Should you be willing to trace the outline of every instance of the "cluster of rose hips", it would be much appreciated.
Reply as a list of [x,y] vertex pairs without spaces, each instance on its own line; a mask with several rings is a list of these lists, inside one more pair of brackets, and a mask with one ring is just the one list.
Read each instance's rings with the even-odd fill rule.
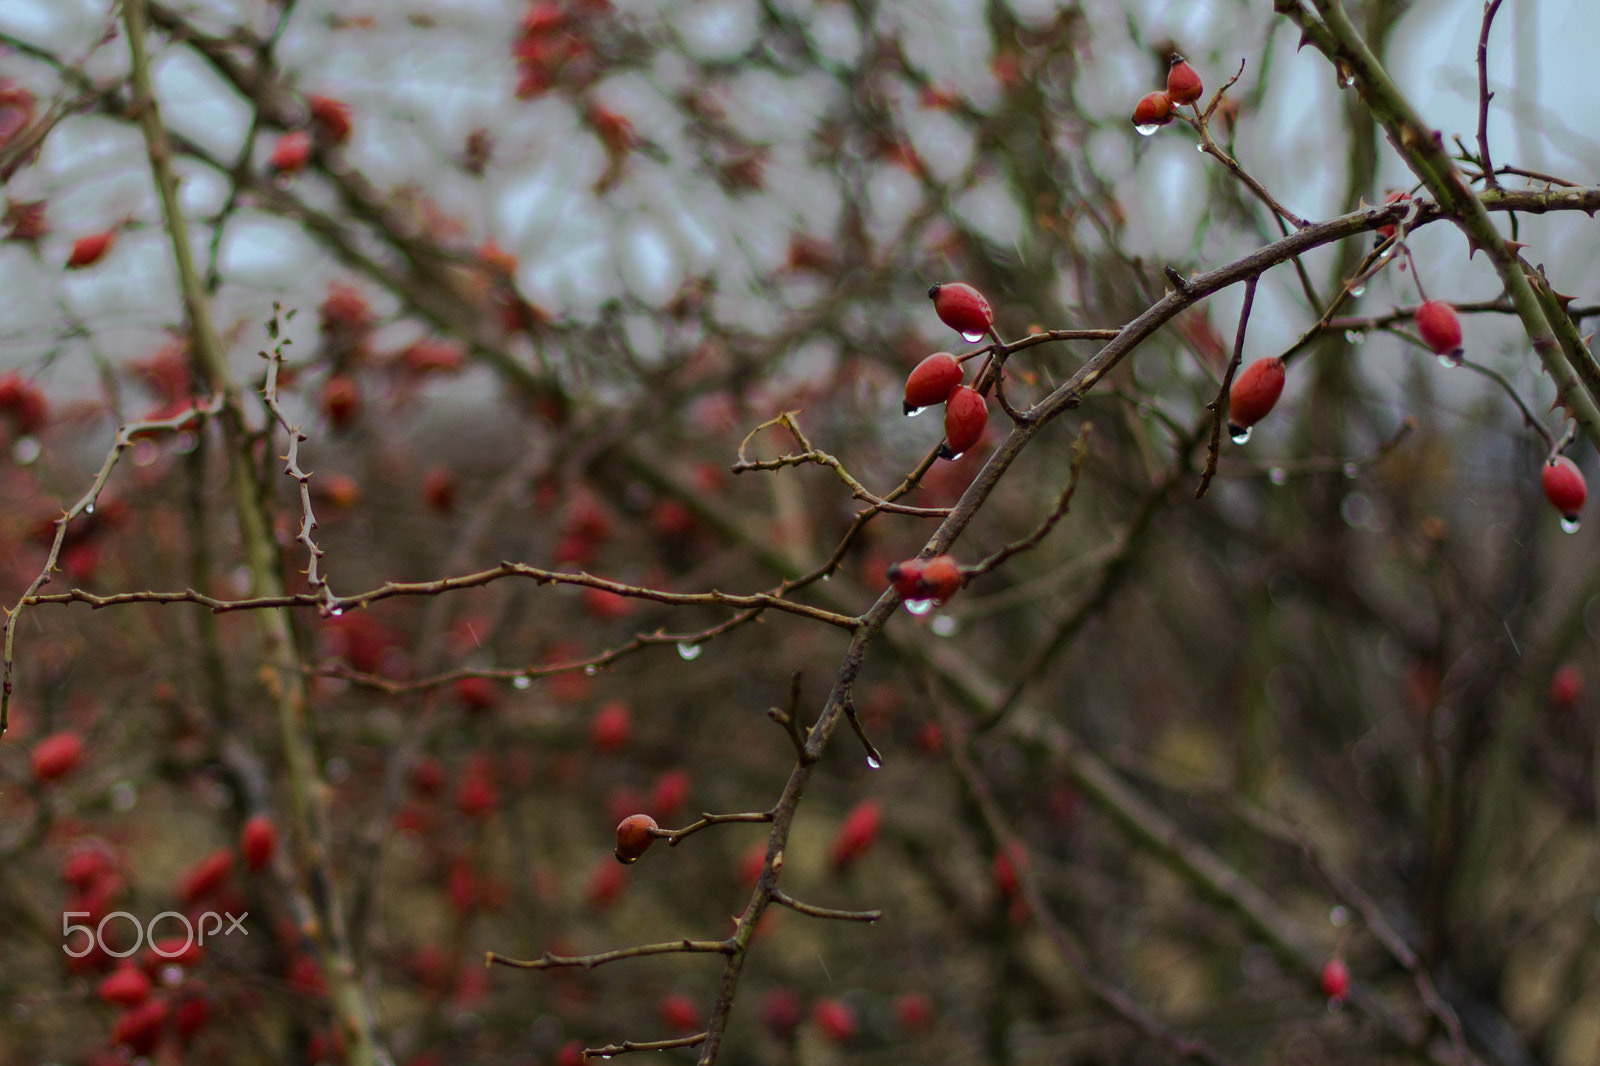
[[[940,458],[956,460],[981,439],[988,419],[986,400],[976,389],[963,384],[962,359],[947,352],[937,352],[927,357],[913,369],[906,382],[903,409],[907,415],[913,415],[930,406],[945,404],[945,439],[939,451]],[[959,281],[933,285],[928,293],[941,320],[972,344],[993,330],[993,312],[986,298],[971,285]]]
[[888,567],[886,576],[897,592],[908,602],[915,603],[930,601],[941,603],[948,601],[963,586],[964,577],[959,566],[950,555],[940,555],[925,560],[916,558],[894,563]]
[[1131,120],[1139,134],[1148,135],[1172,121],[1179,106],[1196,103],[1204,93],[1202,78],[1180,55],[1174,54],[1171,58],[1165,90],[1149,93],[1138,101]]

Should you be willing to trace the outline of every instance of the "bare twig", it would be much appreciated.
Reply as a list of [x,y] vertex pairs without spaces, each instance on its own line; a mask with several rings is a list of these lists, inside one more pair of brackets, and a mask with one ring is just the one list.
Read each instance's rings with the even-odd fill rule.
[[1206,408],[1212,412],[1211,429],[1205,466],[1194,495],[1197,500],[1203,498],[1216,472],[1219,460],[1222,426],[1227,417],[1232,383],[1242,360],[1242,354],[1258,278],[1247,280],[1238,323],[1234,347],[1216,398]]
[[1492,189],[1499,186],[1491,159],[1488,136],[1488,123],[1489,105],[1495,94],[1488,88],[1487,62],[1488,44],[1492,22],[1503,0],[1486,0],[1477,48],[1478,94],[1478,112],[1477,139],[1479,158],[1485,184]]
[[587,971],[609,963],[626,959],[665,954],[731,954],[735,948],[734,940],[693,940],[685,938],[680,940],[642,945],[582,956],[562,956],[547,952],[535,959],[519,959],[502,955],[492,951],[486,952],[486,965],[500,965],[513,968],[533,970],[577,968]]

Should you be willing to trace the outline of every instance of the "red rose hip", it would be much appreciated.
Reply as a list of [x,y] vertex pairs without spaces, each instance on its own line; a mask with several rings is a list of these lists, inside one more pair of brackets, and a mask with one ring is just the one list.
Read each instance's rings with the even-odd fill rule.
[[1320,982],[1323,993],[1330,999],[1343,1000],[1348,993],[1350,976],[1347,965],[1341,958],[1336,956],[1327,962],[1321,972]]
[[958,565],[950,555],[940,555],[927,561],[919,585],[919,593],[922,597],[931,598],[942,603],[952,597],[961,587],[964,580]]
[[1147,94],[1138,101],[1132,116],[1132,122],[1138,132],[1147,136],[1154,133],[1156,129],[1172,121],[1174,108],[1172,100],[1167,93],[1158,91]]
[[1573,663],[1567,663],[1558,669],[1551,678],[1547,696],[1550,707],[1559,712],[1571,712],[1581,700],[1584,689],[1584,677],[1579,667]]
[[240,848],[247,866],[253,870],[260,870],[266,866],[275,852],[277,844],[277,831],[271,819],[265,815],[255,815],[246,821],[241,831]]
[[910,415],[920,412],[922,408],[945,402],[953,390],[962,383],[963,373],[961,366],[951,353],[937,352],[924,359],[913,369],[906,382],[903,404],[904,413]]
[[650,846],[655,838],[652,832],[658,828],[658,824],[651,816],[643,814],[634,814],[623,819],[616,828],[616,842],[615,855],[618,861],[626,865],[635,862]]
[[918,559],[911,559],[891,564],[888,568],[886,576],[898,593],[906,600],[922,598],[921,584],[926,565],[925,561]]
[[1459,362],[1463,354],[1461,325],[1454,309],[1450,304],[1439,301],[1426,301],[1419,306],[1414,315],[1414,321],[1421,339],[1434,353],[1453,363]]
[[1230,391],[1228,419],[1230,436],[1237,443],[1243,444],[1248,438],[1251,427],[1271,411],[1280,397],[1285,383],[1285,370],[1281,359],[1274,357],[1255,362],[1237,376]]
[[939,457],[950,460],[957,459],[979,442],[986,427],[988,417],[986,402],[983,396],[970,386],[960,385],[952,391],[945,405],[945,442],[940,446]]
[[1167,81],[1167,95],[1174,105],[1193,104],[1203,95],[1203,82],[1197,72],[1180,56],[1174,55],[1171,60]]
[[84,746],[81,736],[72,732],[61,732],[45,738],[31,752],[31,770],[36,781],[54,780],[70,773],[81,759]]
[[1546,463],[1541,474],[1542,486],[1547,499],[1562,514],[1564,527],[1570,532],[1576,532],[1580,512],[1586,499],[1586,485],[1584,477],[1575,462],[1566,456],[1556,456]]
[[929,297],[933,300],[936,313],[944,323],[957,331],[970,343],[976,343],[993,325],[993,314],[989,302],[976,288],[960,281],[933,285],[929,290]]

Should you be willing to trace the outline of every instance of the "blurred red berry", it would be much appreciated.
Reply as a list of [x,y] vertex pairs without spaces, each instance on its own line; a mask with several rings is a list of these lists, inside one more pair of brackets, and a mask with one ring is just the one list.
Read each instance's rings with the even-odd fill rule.
[[798,993],[787,987],[777,987],[768,991],[762,998],[758,1009],[763,1024],[775,1035],[782,1039],[788,1039],[798,1026],[803,1016],[803,1003]]
[[307,131],[297,130],[284,134],[276,143],[268,161],[268,168],[279,174],[292,175],[303,169],[310,160],[312,148],[311,134]]
[[152,989],[150,978],[130,960],[124,960],[113,973],[102,980],[97,988],[97,995],[103,1002],[128,1007],[134,1007],[148,999]]
[[77,270],[86,268],[98,262],[106,256],[115,244],[117,234],[114,229],[78,238],[74,243],[66,264],[67,269]]
[[825,1038],[836,1044],[847,1044],[856,1036],[859,1026],[855,1012],[841,1000],[830,998],[818,1000],[812,1010],[812,1020]]
[[875,844],[881,829],[882,816],[881,805],[875,799],[868,799],[859,804],[847,814],[829,846],[829,863],[835,870],[844,870]]
[[1342,959],[1336,956],[1326,963],[1321,972],[1320,979],[1321,988],[1325,996],[1331,999],[1342,1000],[1348,994],[1350,978],[1348,967]]
[[626,885],[626,875],[621,866],[609,861],[602,861],[593,868],[585,888],[585,901],[592,910],[601,911],[606,910],[617,901]]
[[458,679],[454,685],[454,693],[458,702],[469,712],[481,712],[491,710],[499,703],[499,691],[491,679],[479,676],[469,676]]
[[84,750],[84,742],[81,736],[74,732],[60,732],[45,738],[36,745],[31,754],[31,768],[33,777],[38,781],[52,781],[64,776],[72,771],[80,761]]
[[277,848],[277,830],[272,820],[266,814],[258,814],[248,819],[242,828],[240,839],[240,848],[247,866],[253,870],[260,870],[270,862]]
[[671,1031],[685,1034],[697,1032],[701,1029],[701,1011],[693,999],[683,993],[673,993],[662,998],[657,1011],[664,1026]]
[[652,789],[648,808],[660,819],[670,819],[676,817],[686,806],[692,786],[692,778],[688,771],[683,769],[673,769],[664,772],[658,777]]
[[356,420],[361,410],[361,395],[359,386],[353,378],[342,374],[335,374],[327,379],[321,394],[321,408],[331,427],[337,432],[345,432]]
[[114,1046],[127,1046],[134,1056],[146,1056],[154,1052],[160,1043],[167,1014],[167,1004],[159,998],[150,998],[118,1017],[112,1029],[111,1040]]
[[893,1002],[893,1010],[896,1021],[902,1030],[909,1033],[923,1032],[932,1026],[934,1019],[934,1005],[932,999],[925,993],[918,991],[900,993]]
[[307,94],[307,104],[312,118],[322,136],[328,144],[339,145],[348,141],[353,129],[350,106],[346,103],[331,97],[315,94]]
[[215,894],[228,879],[232,871],[234,858],[232,851],[224,848],[211,852],[200,860],[181,877],[178,884],[178,895],[186,906]]
[[595,749],[606,752],[617,752],[627,747],[631,740],[632,733],[631,712],[628,704],[622,701],[613,701],[600,706],[590,724],[590,736]]
[[499,804],[498,792],[492,781],[482,772],[471,772],[463,779],[457,793],[456,804],[458,810],[469,817],[479,819],[486,818],[496,810]]
[[1570,712],[1576,707],[1583,695],[1585,684],[1583,673],[1576,663],[1567,663],[1560,667],[1552,676],[1548,692],[1548,701],[1551,709],[1562,712]]

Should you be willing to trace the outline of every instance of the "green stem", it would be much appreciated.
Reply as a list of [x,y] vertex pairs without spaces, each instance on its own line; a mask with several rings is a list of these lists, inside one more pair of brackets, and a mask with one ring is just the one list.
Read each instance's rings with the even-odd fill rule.
[[[323,909],[308,933],[317,945],[334,1010],[351,1050],[351,1061],[359,1066],[376,1066],[389,1060],[375,1044],[375,1015],[352,958],[332,870],[327,811],[330,789],[319,776],[302,674],[287,609],[279,608],[257,612],[262,642],[260,658],[277,705],[279,730],[289,777],[297,838],[305,845],[304,866]],[[266,505],[253,475],[241,390],[232,377],[221,341],[211,320],[204,283],[194,260],[186,222],[179,207],[171,148],[152,89],[147,47],[148,15],[145,0],[124,0],[123,13],[129,40],[134,111],[140,124],[173,252],[195,358],[202,376],[223,398],[222,417],[234,503],[246,557],[257,594],[282,595],[284,588]]]

